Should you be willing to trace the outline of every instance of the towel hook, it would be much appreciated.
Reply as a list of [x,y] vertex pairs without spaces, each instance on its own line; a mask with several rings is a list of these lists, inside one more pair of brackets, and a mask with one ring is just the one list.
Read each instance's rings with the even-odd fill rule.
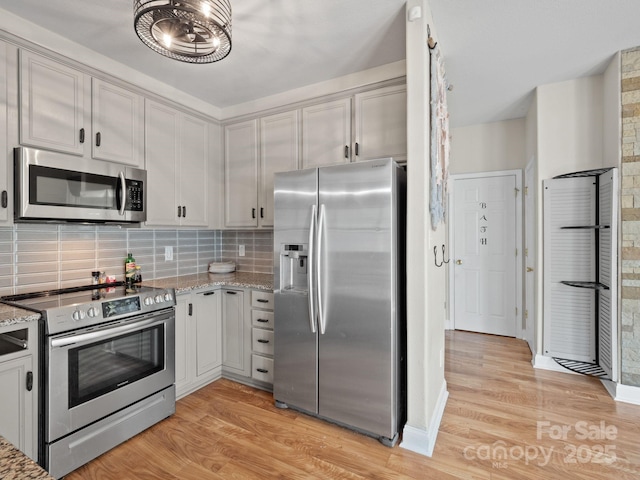
[[450,259],[445,260],[445,252],[446,248],[444,244],[442,244],[442,261],[438,264],[437,258],[438,254],[437,252],[438,248],[437,246],[434,246],[434,263],[437,268],[441,267],[445,264],[448,264],[450,261]]

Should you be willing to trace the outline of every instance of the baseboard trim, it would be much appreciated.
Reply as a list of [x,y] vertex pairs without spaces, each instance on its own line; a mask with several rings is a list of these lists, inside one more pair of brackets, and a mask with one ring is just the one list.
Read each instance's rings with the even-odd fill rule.
[[536,354],[532,359],[533,367],[538,369],[547,370],[576,375],[581,375],[568,369],[567,369],[558,364],[553,358],[538,354]]
[[446,381],[443,382],[428,430],[424,430],[410,425],[405,425],[403,430],[402,441],[399,447],[430,457],[432,456],[439,428],[449,394],[446,387]]
[[[608,381],[601,381],[609,393],[611,394],[615,401],[637,405],[640,405],[640,387],[620,384]],[[605,382],[612,385],[608,386]]]

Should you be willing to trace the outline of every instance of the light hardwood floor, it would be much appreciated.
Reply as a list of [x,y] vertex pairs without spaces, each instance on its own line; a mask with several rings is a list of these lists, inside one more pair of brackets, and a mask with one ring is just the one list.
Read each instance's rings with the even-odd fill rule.
[[457,331],[446,333],[446,374],[449,396],[433,456],[428,458],[398,447],[390,449],[367,437],[290,410],[279,410],[274,407],[271,394],[225,380],[218,381],[179,401],[176,414],[67,476],[66,480],[115,479],[377,479],[597,479],[640,479],[640,406],[614,402],[597,379],[532,369],[527,343],[519,340]]

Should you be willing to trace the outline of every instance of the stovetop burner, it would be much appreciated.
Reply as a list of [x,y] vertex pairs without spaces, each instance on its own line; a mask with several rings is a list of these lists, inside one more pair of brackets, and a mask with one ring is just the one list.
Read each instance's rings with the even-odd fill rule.
[[164,289],[137,285],[132,288],[126,288],[123,282],[115,282],[107,284],[80,286],[53,290],[12,295],[0,297],[1,302],[13,306],[41,313],[46,324],[48,333],[55,333],[94,325],[106,321],[147,313],[161,309],[173,307],[175,303],[175,293],[173,289]]

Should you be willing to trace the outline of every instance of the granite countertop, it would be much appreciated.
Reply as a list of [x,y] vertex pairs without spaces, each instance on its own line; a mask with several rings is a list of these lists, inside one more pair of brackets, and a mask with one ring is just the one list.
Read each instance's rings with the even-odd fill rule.
[[0,478],[3,480],[19,480],[30,479],[55,480],[48,473],[35,462],[21,452],[5,439],[0,436]]
[[25,322],[37,321],[42,317],[39,313],[7,305],[0,303],[0,327],[4,327]]
[[165,278],[147,281],[143,281],[143,285],[148,286],[162,288],[174,288],[177,294],[186,293],[195,289],[220,286],[248,288],[271,291],[273,288],[273,274],[256,273],[248,272],[235,272],[224,274],[217,274],[205,273]]

